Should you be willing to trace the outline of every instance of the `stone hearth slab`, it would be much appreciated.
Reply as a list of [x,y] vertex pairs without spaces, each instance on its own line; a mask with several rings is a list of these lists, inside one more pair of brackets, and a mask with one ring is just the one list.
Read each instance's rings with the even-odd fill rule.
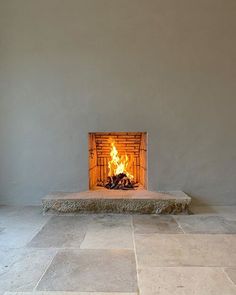
[[48,195],[42,199],[43,208],[44,212],[71,213],[81,212],[100,213],[131,213],[154,214],[179,214],[183,213],[187,214],[190,212],[189,207],[191,202],[191,198],[181,191],[177,191],[165,193],[143,190],[117,191],[113,190],[100,189],[98,190],[73,193],[63,193],[59,192]]

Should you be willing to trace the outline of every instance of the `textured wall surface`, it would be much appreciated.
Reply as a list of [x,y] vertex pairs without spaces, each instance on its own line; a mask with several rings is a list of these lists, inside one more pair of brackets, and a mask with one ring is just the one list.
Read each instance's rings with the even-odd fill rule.
[[36,204],[49,191],[81,191],[88,188],[88,164],[87,141],[88,131],[148,131],[148,164],[149,190],[183,190],[192,195],[197,202],[217,204],[236,204],[236,43],[236,0],[66,0],[0,0],[0,189],[0,203],[17,204]]

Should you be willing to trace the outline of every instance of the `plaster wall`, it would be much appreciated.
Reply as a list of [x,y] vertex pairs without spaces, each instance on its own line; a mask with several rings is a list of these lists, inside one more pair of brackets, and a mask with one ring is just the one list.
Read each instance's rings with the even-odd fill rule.
[[196,202],[227,205],[236,203],[236,115],[236,2],[232,0],[102,0],[0,0],[0,191],[0,204],[38,204],[43,196],[51,191],[80,191],[88,189],[88,132],[103,131],[148,131],[148,178],[149,190],[182,190],[193,196]]

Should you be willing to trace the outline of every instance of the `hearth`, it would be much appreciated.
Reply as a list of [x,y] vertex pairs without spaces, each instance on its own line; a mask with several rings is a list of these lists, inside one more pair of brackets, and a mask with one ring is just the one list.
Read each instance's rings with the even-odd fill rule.
[[127,190],[139,188],[147,189],[147,162],[146,158],[147,152],[147,136],[146,132],[93,132],[89,134],[89,189],[92,190],[102,187],[109,189]]

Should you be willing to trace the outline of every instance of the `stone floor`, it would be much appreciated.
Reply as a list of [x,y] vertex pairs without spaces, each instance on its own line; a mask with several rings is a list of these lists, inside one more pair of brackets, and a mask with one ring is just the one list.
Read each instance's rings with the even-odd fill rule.
[[198,207],[192,208],[196,215],[182,216],[126,215],[98,215],[42,216],[40,207],[27,207],[23,208],[0,206],[0,295],[113,295],[173,295],[236,295],[236,207]]

